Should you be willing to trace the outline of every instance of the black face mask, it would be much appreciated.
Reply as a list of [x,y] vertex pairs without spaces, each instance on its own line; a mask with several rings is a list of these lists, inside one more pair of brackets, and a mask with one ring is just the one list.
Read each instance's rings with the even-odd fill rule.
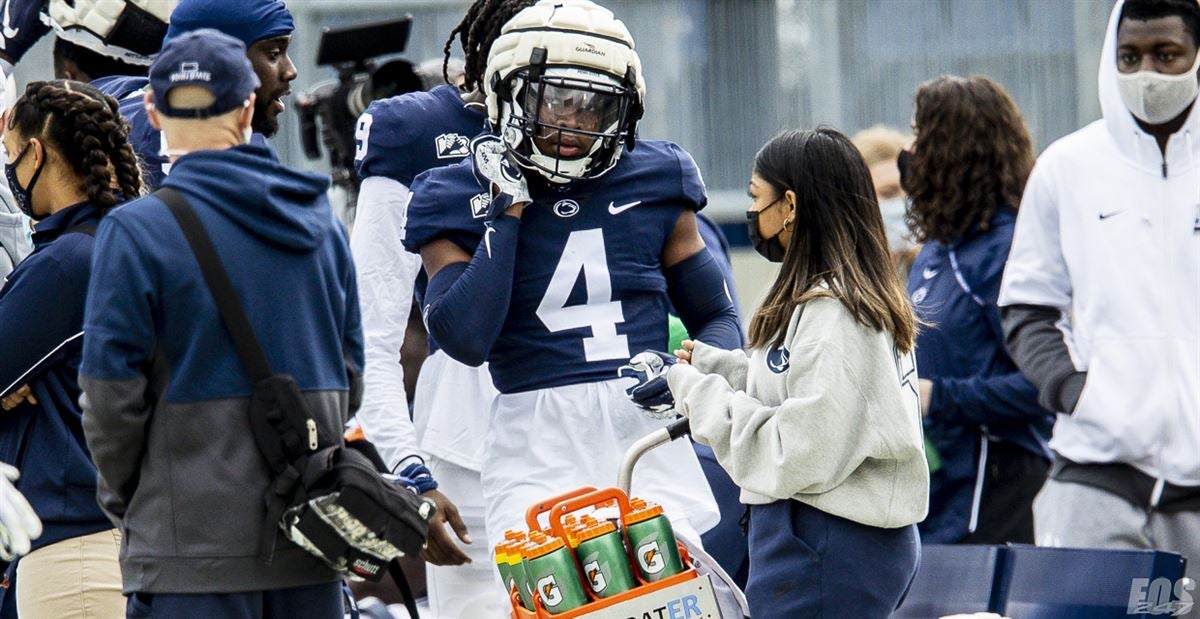
[[31,150],[33,146],[32,142],[28,142],[13,162],[5,164],[5,173],[8,184],[17,206],[25,215],[36,221],[45,219],[34,214],[32,208],[32,192],[44,167],[44,158],[42,164],[37,167],[27,186],[22,187],[17,177],[16,169],[19,164]]
[[758,220],[761,211],[751,211],[747,213],[748,223],[748,233],[756,251],[770,262],[779,263],[783,261],[786,250],[778,238],[778,231],[772,238],[763,238],[760,233]]
[[911,178],[911,167],[912,165],[911,152],[907,150],[901,150],[897,158],[897,166],[899,174],[901,187],[906,193],[910,193],[910,189],[908,183]]

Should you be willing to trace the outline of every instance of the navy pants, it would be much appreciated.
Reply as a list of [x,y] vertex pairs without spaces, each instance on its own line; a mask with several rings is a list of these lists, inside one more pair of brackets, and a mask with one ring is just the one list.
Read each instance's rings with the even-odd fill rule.
[[840,618],[871,619],[889,617],[901,603],[916,574],[920,559],[920,544],[915,524],[894,530],[863,525],[832,515],[794,500],[751,506],[749,537],[750,569],[746,594],[754,619]]
[[128,597],[126,619],[208,619],[212,618],[231,619],[341,619],[346,615],[343,606],[342,582],[336,582],[274,590],[232,593],[194,594],[154,594],[136,593]]

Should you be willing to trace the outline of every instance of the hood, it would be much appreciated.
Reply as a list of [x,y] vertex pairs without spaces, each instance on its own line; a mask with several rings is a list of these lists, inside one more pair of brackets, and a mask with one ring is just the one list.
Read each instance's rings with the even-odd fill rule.
[[163,184],[183,192],[190,201],[207,205],[254,235],[272,244],[295,251],[312,251],[322,243],[333,228],[335,221],[326,196],[329,183],[328,177],[289,168],[274,158],[268,148],[260,145],[244,144],[230,149],[192,152],[179,158],[173,165]]
[[1117,88],[1117,70],[1116,63],[1117,31],[1124,0],[1117,0],[1111,12],[1099,63],[1098,85],[1101,108],[1105,123],[1121,154],[1139,167],[1164,176],[1174,170],[1181,172],[1200,162],[1200,104],[1194,104],[1183,127],[1171,137],[1164,157],[1154,138],[1139,127],[1134,117],[1122,101]]

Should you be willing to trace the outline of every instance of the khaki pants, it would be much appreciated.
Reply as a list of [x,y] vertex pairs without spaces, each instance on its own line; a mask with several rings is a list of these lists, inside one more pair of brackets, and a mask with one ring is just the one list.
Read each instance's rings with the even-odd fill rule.
[[121,536],[115,529],[61,541],[39,549],[21,559],[18,565],[16,596],[19,616],[28,618],[83,619],[117,619],[125,616],[125,599],[122,594],[122,583],[118,558]]

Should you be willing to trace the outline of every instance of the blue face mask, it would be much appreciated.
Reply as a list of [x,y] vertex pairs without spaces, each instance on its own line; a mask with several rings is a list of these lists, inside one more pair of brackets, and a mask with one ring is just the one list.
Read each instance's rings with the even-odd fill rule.
[[33,214],[31,203],[31,194],[44,166],[44,163],[36,169],[27,187],[22,187],[17,177],[16,168],[34,145],[30,141],[13,162],[5,164],[5,175],[17,206],[25,215],[36,221],[43,219]]

